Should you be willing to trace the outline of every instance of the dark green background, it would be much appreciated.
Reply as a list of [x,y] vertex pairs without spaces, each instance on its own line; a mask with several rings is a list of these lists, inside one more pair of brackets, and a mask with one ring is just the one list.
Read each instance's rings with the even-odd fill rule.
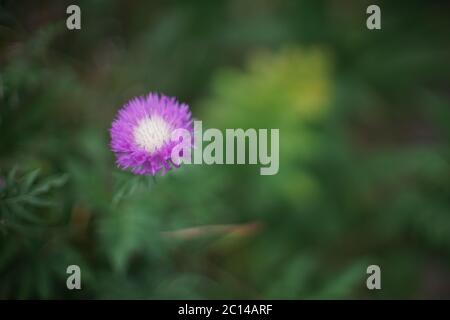
[[[82,30],[70,32],[65,26],[67,1],[0,1],[0,8],[0,298],[96,298],[287,298],[450,298],[450,105],[450,81],[449,4],[445,1],[377,1],[382,11],[382,30],[369,31],[366,27],[368,1],[280,1],[276,0],[190,1],[73,1],[81,7]],[[116,168],[110,147],[108,130],[116,112],[128,99],[152,91],[163,92],[190,104],[194,117],[202,120],[205,128],[280,128],[280,172],[273,176],[259,176],[259,166],[185,166],[153,181],[149,178],[137,178]],[[66,268],[73,263],[82,269],[82,291],[66,290]],[[372,264],[381,266],[381,290],[369,291],[366,287],[366,267]]]

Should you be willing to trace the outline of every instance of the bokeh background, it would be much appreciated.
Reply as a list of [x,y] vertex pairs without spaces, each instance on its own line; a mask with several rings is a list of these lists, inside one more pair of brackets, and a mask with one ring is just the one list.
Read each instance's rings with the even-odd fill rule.
[[[261,298],[265,299],[398,298],[450,298],[450,90],[449,4],[445,1],[294,1],[265,0],[167,1],[25,1],[0,0],[0,299],[72,299]],[[280,170],[276,176],[259,176],[259,166],[185,166],[155,180],[138,178],[116,168],[109,146],[109,127],[117,111],[128,99],[152,91],[163,92],[190,104],[194,116],[207,128],[280,128]],[[376,2],[382,10],[382,30],[371,31],[366,28],[366,7]],[[66,290],[66,266],[74,264],[81,266],[82,290]],[[66,7],[73,3],[80,5],[82,30],[66,30]],[[372,264],[381,266],[381,290],[366,289],[366,267]]]

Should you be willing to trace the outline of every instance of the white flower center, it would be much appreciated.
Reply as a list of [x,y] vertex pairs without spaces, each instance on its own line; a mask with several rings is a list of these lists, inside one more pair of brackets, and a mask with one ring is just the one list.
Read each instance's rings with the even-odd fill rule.
[[171,139],[171,127],[165,120],[158,116],[150,116],[152,117],[147,117],[140,121],[136,128],[134,130],[134,135],[135,143],[140,147],[147,151],[147,152],[152,153],[162,146]]

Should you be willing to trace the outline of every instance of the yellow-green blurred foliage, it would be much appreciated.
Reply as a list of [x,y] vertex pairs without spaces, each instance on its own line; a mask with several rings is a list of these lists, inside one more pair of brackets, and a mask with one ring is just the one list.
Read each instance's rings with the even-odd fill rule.
[[[321,135],[314,127],[321,124],[330,114],[331,103],[334,97],[331,57],[320,49],[286,48],[276,52],[259,52],[248,58],[249,64],[242,70],[226,70],[220,72],[212,84],[212,97],[203,104],[201,117],[206,127],[231,128],[263,128],[280,130],[280,170],[277,176],[258,180],[258,184],[267,185],[273,197],[286,197],[293,203],[313,201],[320,189],[319,183],[304,166],[316,158]],[[248,169],[250,175],[258,174],[259,165]]]

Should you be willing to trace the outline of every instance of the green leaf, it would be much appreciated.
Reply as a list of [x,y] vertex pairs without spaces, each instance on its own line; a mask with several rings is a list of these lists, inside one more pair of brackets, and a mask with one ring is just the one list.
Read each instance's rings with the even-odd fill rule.
[[40,172],[40,169],[36,169],[25,175],[24,179],[23,177],[24,182],[21,187],[21,192],[24,193],[28,192],[33,183],[35,182]]
[[32,190],[31,194],[34,195],[38,195],[49,191],[50,189],[60,187],[66,183],[68,179],[68,175],[63,175],[59,176],[56,176],[47,178],[47,179],[40,183],[37,187]]

